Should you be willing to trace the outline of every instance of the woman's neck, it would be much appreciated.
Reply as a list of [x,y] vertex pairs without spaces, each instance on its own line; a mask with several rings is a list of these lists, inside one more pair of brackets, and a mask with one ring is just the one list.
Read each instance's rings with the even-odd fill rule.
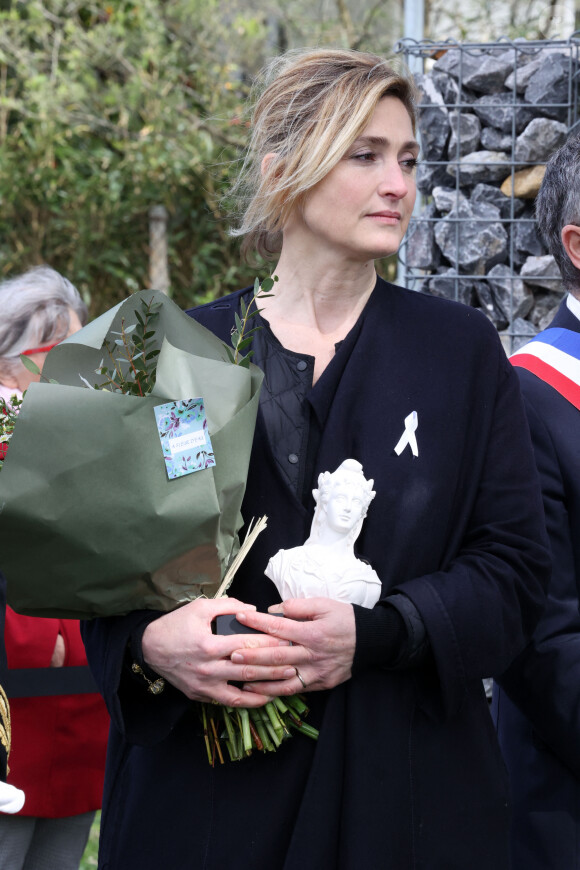
[[357,321],[377,281],[373,262],[365,263],[342,264],[340,269],[329,263],[322,264],[302,261],[298,258],[291,258],[283,251],[274,274],[279,278],[269,298],[262,300],[260,307],[273,332],[284,347],[295,352],[308,354],[315,357],[314,382],[318,379],[334,355],[336,344],[344,339]]
[[376,274],[373,262],[359,263],[342,263],[338,265],[333,261],[319,261],[303,260],[298,256],[292,256],[283,249],[274,274],[278,280],[272,291],[273,295],[261,304],[268,319],[276,318],[318,331],[323,336],[343,332],[342,339],[360,315],[376,283]]

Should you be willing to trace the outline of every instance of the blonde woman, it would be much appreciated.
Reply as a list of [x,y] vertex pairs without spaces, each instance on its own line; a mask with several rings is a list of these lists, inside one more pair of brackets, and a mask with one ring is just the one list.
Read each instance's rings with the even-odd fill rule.
[[[256,249],[276,260],[274,296],[265,299],[253,356],[266,373],[244,508],[245,518],[268,514],[268,527],[247,558],[226,601],[197,601],[166,615],[148,612],[86,624],[88,654],[113,716],[99,862],[102,870],[183,870],[353,870],[381,868],[507,869],[508,800],[506,782],[480,679],[503,670],[525,643],[540,613],[548,564],[536,475],[516,380],[493,328],[480,312],[394,286],[377,277],[374,260],[396,253],[408,225],[415,197],[414,171],[419,148],[414,134],[414,87],[379,57],[350,51],[319,49],[287,54],[269,68],[253,112],[253,134],[237,192],[246,199],[238,228],[246,254]],[[372,609],[324,598],[280,601],[264,570],[273,553],[303,544],[311,525],[317,476],[349,458],[360,462],[377,491],[357,543],[358,555],[369,562],[382,580],[381,599]],[[297,734],[277,751],[212,768],[207,764],[196,701],[251,707],[305,690],[320,737],[317,743]],[[226,341],[247,289],[189,313]],[[259,635],[215,636],[210,625],[218,613],[232,612]],[[150,679],[166,680],[162,694],[148,692]],[[285,614],[285,620],[265,612],[270,607]],[[146,675],[131,673],[136,661]]]

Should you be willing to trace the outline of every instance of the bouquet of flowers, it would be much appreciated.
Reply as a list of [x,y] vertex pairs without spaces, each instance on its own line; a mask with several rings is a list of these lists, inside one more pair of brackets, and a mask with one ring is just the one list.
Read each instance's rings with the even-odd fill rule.
[[[0,535],[2,542],[2,569],[8,580],[8,601],[16,611],[27,615],[72,618],[118,615],[137,609],[171,610],[198,597],[218,597],[225,594],[243,554],[237,539],[262,375],[250,362],[251,333],[247,324],[258,308],[249,309],[274,283],[269,278],[261,285],[256,281],[252,303],[242,306],[242,320],[237,316],[232,333],[232,350],[182,311],[163,294],[148,290],[135,294],[52,350],[44,366],[44,382],[31,384],[22,402],[0,408]],[[315,738],[318,732],[300,721],[308,707],[299,697],[252,712],[200,704],[209,761],[223,760],[222,739],[233,761],[250,754],[253,749],[274,751],[294,727]],[[248,533],[243,547],[249,547],[266,523],[264,517]]]
[[[10,605],[26,615],[83,618],[120,614],[137,609],[169,610],[201,595],[214,596],[237,545],[237,533],[242,523],[240,508],[245,486],[262,376],[257,367],[230,364],[221,341],[189,317],[163,294],[142,290],[51,350],[43,371],[50,381],[31,384],[22,403],[0,477],[0,534],[3,571],[7,579]],[[183,450],[170,451],[177,442]]]

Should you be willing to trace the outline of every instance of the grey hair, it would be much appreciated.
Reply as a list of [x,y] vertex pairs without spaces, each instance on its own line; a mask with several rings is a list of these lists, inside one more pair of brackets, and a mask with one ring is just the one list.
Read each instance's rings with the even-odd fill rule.
[[561,231],[563,227],[570,224],[580,226],[580,134],[571,136],[564,145],[552,155],[547,165],[545,174],[536,201],[536,220],[541,233],[560,270],[565,288],[570,291],[580,290],[580,270],[571,261],[567,254],[561,239]]
[[78,291],[70,281],[49,266],[38,266],[20,275],[0,283],[0,366],[4,372],[16,372],[21,365],[19,355],[24,351],[61,340],[67,336],[70,326],[69,308],[75,311],[83,325],[88,321],[88,310]]

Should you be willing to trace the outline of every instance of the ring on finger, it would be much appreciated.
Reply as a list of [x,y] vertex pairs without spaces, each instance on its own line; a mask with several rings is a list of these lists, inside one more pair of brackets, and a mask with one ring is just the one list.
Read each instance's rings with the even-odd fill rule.
[[304,680],[297,667],[295,667],[296,675],[300,681],[304,690],[308,687]]

